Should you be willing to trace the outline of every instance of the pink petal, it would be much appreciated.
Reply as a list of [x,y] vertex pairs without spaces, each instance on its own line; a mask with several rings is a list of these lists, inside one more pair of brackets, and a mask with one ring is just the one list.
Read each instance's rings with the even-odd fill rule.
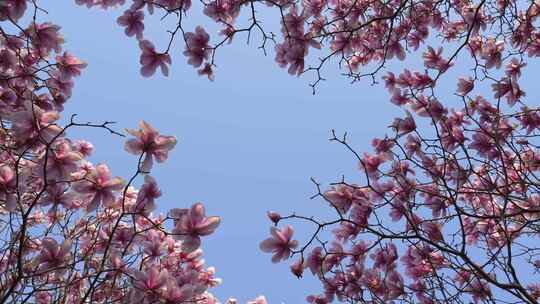
[[213,233],[220,223],[220,217],[214,216],[206,218],[200,225],[197,225],[196,229],[198,234],[202,236],[205,236],[210,234]]
[[273,238],[269,238],[260,243],[259,248],[264,252],[272,252],[278,247],[279,243]]

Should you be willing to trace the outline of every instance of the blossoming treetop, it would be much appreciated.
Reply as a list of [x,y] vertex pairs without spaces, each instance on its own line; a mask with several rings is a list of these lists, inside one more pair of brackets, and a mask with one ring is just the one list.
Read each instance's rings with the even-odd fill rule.
[[[314,73],[313,89],[319,84],[330,61],[337,58],[341,70],[354,81],[384,82],[392,103],[404,109],[405,116],[394,118],[389,135],[372,140],[373,152],[359,153],[350,146],[348,136],[332,132],[331,140],[345,146],[357,160],[363,177],[352,181],[341,179],[325,190],[315,181],[316,197],[325,202],[336,219],[323,221],[309,215],[268,213],[273,225],[270,237],[261,243],[262,250],[273,254],[273,263],[293,258],[290,271],[299,278],[308,271],[321,281],[322,293],[308,296],[309,303],[325,304],[337,301],[353,303],[537,303],[540,298],[540,254],[538,245],[540,210],[540,112],[537,101],[528,102],[520,82],[528,64],[540,55],[539,3],[533,1],[329,0],[284,1],[222,0],[194,2],[186,0],[75,0],[80,5],[109,9],[123,7],[117,22],[139,44],[142,76],[152,76],[158,69],[167,76],[176,41],[181,41],[188,63],[213,80],[219,49],[244,34],[260,36],[263,50],[273,45],[277,64],[295,75]],[[163,162],[176,143],[175,137],[163,136],[143,121],[139,130],[132,130],[125,150],[139,157],[135,171],[128,181],[113,176],[105,164],[91,164],[85,159],[93,149],[89,142],[69,140],[66,132],[77,127],[99,128],[118,135],[109,122],[100,124],[80,123],[73,117],[65,127],[57,123],[65,101],[70,97],[74,79],[86,65],[62,49],[63,40],[56,25],[35,20],[40,10],[35,1],[7,0],[0,3],[1,141],[0,197],[2,204],[0,302],[42,302],[216,303],[206,289],[215,285],[214,269],[202,266],[200,240],[219,226],[219,217],[207,217],[201,204],[160,215],[152,213],[161,191],[150,174],[154,161]],[[167,45],[157,46],[144,32],[147,16],[154,14],[175,20]],[[197,8],[221,29],[213,34],[204,24],[187,30],[184,22]],[[421,69],[386,70],[389,62],[417,55],[423,60]],[[281,28],[277,35],[263,27],[262,9],[276,11]],[[314,227],[304,243],[295,240],[293,227],[282,223],[303,221]],[[451,92],[440,81],[457,69],[465,74],[457,79]],[[440,97],[450,93],[461,106],[449,107]],[[132,186],[134,180],[144,174],[144,185],[137,191]],[[20,25],[26,12],[31,20],[27,26]],[[309,56],[311,50],[323,55],[316,60]],[[266,303],[261,296],[254,303]]]

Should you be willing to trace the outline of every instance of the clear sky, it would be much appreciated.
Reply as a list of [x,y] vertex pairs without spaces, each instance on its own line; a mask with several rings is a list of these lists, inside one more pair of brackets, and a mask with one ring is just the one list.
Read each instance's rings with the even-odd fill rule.
[[[275,64],[273,51],[266,58],[257,48],[257,44],[245,45],[245,37],[237,37],[234,44],[219,51],[215,83],[198,76],[182,54],[182,46],[176,45],[173,51],[173,64],[170,77],[156,76],[146,80],[139,75],[139,50],[135,41],[126,37],[114,21],[121,11],[106,12],[78,7],[71,1],[45,0],[40,4],[49,11],[49,16],[43,18],[59,24],[67,42],[65,48],[89,63],[88,67],[77,81],[73,96],[66,108],[66,114],[77,113],[80,120],[97,122],[111,120],[118,122],[117,128],[134,128],[142,118],[166,134],[178,136],[179,142],[165,166],[156,166],[153,173],[165,194],[158,202],[161,211],[188,206],[197,201],[205,202],[208,214],[222,216],[222,225],[215,234],[203,240],[207,264],[217,267],[217,275],[225,281],[213,291],[222,300],[232,296],[243,302],[260,294],[265,294],[271,303],[303,303],[306,295],[320,292],[319,283],[309,276],[299,281],[290,274],[287,264],[271,265],[270,256],[259,251],[258,243],[267,237],[270,224],[266,217],[266,210],[276,210],[285,215],[294,211],[308,215],[320,215],[329,210],[321,200],[308,200],[315,190],[310,176],[325,184],[339,180],[342,174],[353,180],[360,176],[355,159],[342,146],[328,141],[331,129],[349,132],[351,142],[358,151],[368,150],[371,138],[383,136],[392,119],[402,111],[390,104],[386,90],[381,85],[373,87],[366,82],[351,85],[336,73],[336,67],[332,65],[326,81],[314,97],[307,83],[312,80],[310,75],[298,78],[290,76]],[[126,177],[134,170],[136,158],[123,152],[123,140],[96,130],[85,129],[72,135],[91,140],[96,147],[95,162],[106,161],[115,174]],[[146,34],[159,41],[166,39],[165,27],[156,26]],[[208,17],[203,20],[192,20],[193,24],[209,22]],[[301,229],[297,233],[306,235],[309,230]]]

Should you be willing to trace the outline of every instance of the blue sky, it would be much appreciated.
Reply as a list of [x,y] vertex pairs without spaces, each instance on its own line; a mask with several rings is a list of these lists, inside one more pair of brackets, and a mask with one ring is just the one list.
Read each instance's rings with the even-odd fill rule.
[[[225,281],[213,291],[222,301],[231,296],[243,301],[264,293],[271,303],[303,303],[306,295],[320,292],[319,283],[308,276],[300,282],[290,274],[287,264],[271,265],[270,256],[259,251],[258,243],[267,237],[270,224],[266,217],[266,210],[275,210],[285,215],[294,211],[308,215],[323,215],[329,210],[321,200],[308,200],[315,190],[310,176],[325,184],[339,180],[343,174],[352,180],[360,177],[355,158],[341,146],[328,141],[331,128],[341,132],[347,131],[352,144],[358,151],[368,151],[371,138],[383,136],[392,119],[402,111],[388,103],[388,95],[383,86],[370,86],[368,82],[352,84],[338,74],[335,66],[329,67],[328,79],[313,96],[307,82],[313,80],[310,75],[298,78],[290,76],[275,64],[272,51],[266,58],[257,48],[257,44],[245,45],[245,37],[237,37],[234,44],[219,51],[215,83],[197,76],[195,70],[186,64],[180,44],[173,49],[173,64],[170,77],[156,76],[146,80],[139,75],[138,48],[135,41],[126,37],[114,21],[121,11],[104,12],[96,9],[90,10],[76,6],[72,1],[41,1],[50,14],[42,18],[59,24],[67,42],[65,48],[89,63],[88,67],[77,81],[73,96],[66,108],[66,114],[77,113],[80,120],[98,122],[106,120],[116,121],[119,129],[135,127],[142,118],[166,134],[178,136],[179,142],[165,166],[156,166],[153,172],[164,194],[158,203],[161,211],[188,206],[197,201],[205,202],[208,214],[222,216],[222,225],[215,234],[204,240],[206,264],[217,267],[217,275]],[[123,152],[123,140],[100,131],[85,129],[71,136],[90,139],[96,147],[95,162],[106,161],[116,175],[125,176],[134,171],[136,158]],[[159,25],[146,32],[157,42],[167,39],[166,28]],[[209,19],[200,20],[190,20],[191,24],[208,23]],[[297,233],[306,235],[308,227],[302,227]]]

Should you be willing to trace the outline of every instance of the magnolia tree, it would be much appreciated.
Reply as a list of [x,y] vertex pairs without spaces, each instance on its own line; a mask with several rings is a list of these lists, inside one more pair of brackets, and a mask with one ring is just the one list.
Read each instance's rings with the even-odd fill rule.
[[[116,135],[125,136],[113,129],[110,121],[99,124],[79,123],[73,115],[63,126],[59,121],[65,103],[70,97],[74,81],[86,64],[67,52],[62,52],[63,39],[56,24],[37,22],[36,17],[40,11],[36,3],[24,1],[1,1],[0,6],[0,153],[0,303],[187,303],[212,304],[218,301],[206,290],[220,283],[213,268],[206,268],[202,257],[201,238],[214,232],[220,222],[219,217],[207,216],[201,202],[184,209],[173,209],[165,215],[153,213],[161,191],[155,179],[150,175],[154,162],[163,163],[176,144],[175,137],[162,135],[148,123],[142,121],[138,130],[126,130],[130,137],[125,143],[126,152],[137,156],[132,175],[126,180],[114,176],[105,163],[93,164],[87,158],[95,148],[88,141],[70,139],[68,133],[75,128],[99,128]],[[137,178],[145,180],[138,190],[134,188]]]
[[[379,1],[363,0],[218,0],[193,3],[189,0],[75,0],[76,4],[120,11],[117,23],[140,45],[141,75],[152,76],[158,68],[167,76],[175,46],[181,44],[188,63],[213,80],[219,49],[241,36],[259,38],[262,51],[273,47],[277,64],[293,75],[314,74],[313,89],[323,80],[325,68],[337,61],[340,71],[354,82],[365,79],[375,85],[382,77],[392,103],[404,109],[405,115],[394,119],[389,135],[372,140],[373,152],[356,152],[346,136],[332,132],[331,140],[345,146],[358,161],[362,178],[350,181],[343,178],[326,189],[315,181],[316,194],[329,208],[331,219],[319,219],[308,215],[267,213],[272,222],[271,237],[261,242],[261,250],[272,253],[272,262],[291,260],[291,272],[299,278],[308,271],[322,283],[322,293],[308,296],[307,302],[320,304],[336,302],[361,303],[538,303],[540,296],[540,143],[540,110],[536,101],[528,104],[519,82],[527,64],[540,54],[539,3],[531,1],[456,0],[452,1],[412,0]],[[57,121],[77,76],[85,64],[68,53],[62,53],[59,26],[35,20],[41,11],[36,0],[7,0],[0,2],[1,37],[0,56],[2,119],[1,156],[2,221],[0,295],[2,302],[41,302],[216,303],[206,289],[217,284],[213,268],[205,269],[201,260],[200,237],[212,233],[220,223],[218,217],[206,217],[202,205],[196,204],[189,209],[173,209],[166,215],[152,214],[160,189],[149,174],[154,160],[164,162],[175,138],[161,135],[144,121],[138,130],[130,130],[125,150],[139,157],[134,174],[127,182],[112,176],[105,164],[93,165],[85,159],[93,149],[89,142],[68,140],[67,133],[72,128],[99,128],[118,135],[109,122],[101,124],[79,123],[74,117],[63,127]],[[157,47],[143,31],[151,14],[174,22],[168,43]],[[421,54],[423,64],[416,70],[387,71],[390,62]],[[313,233],[297,242],[290,222],[313,226]],[[212,21],[192,29],[186,28],[186,20],[202,11]],[[264,18],[281,25],[279,34],[267,29]],[[131,186],[142,175],[145,181],[138,191]],[[25,13],[31,19],[27,25],[20,24]],[[252,303],[267,303],[262,296]],[[449,99],[461,106],[448,107]],[[308,56],[309,49],[321,56]],[[452,89],[443,81],[454,82]]]

